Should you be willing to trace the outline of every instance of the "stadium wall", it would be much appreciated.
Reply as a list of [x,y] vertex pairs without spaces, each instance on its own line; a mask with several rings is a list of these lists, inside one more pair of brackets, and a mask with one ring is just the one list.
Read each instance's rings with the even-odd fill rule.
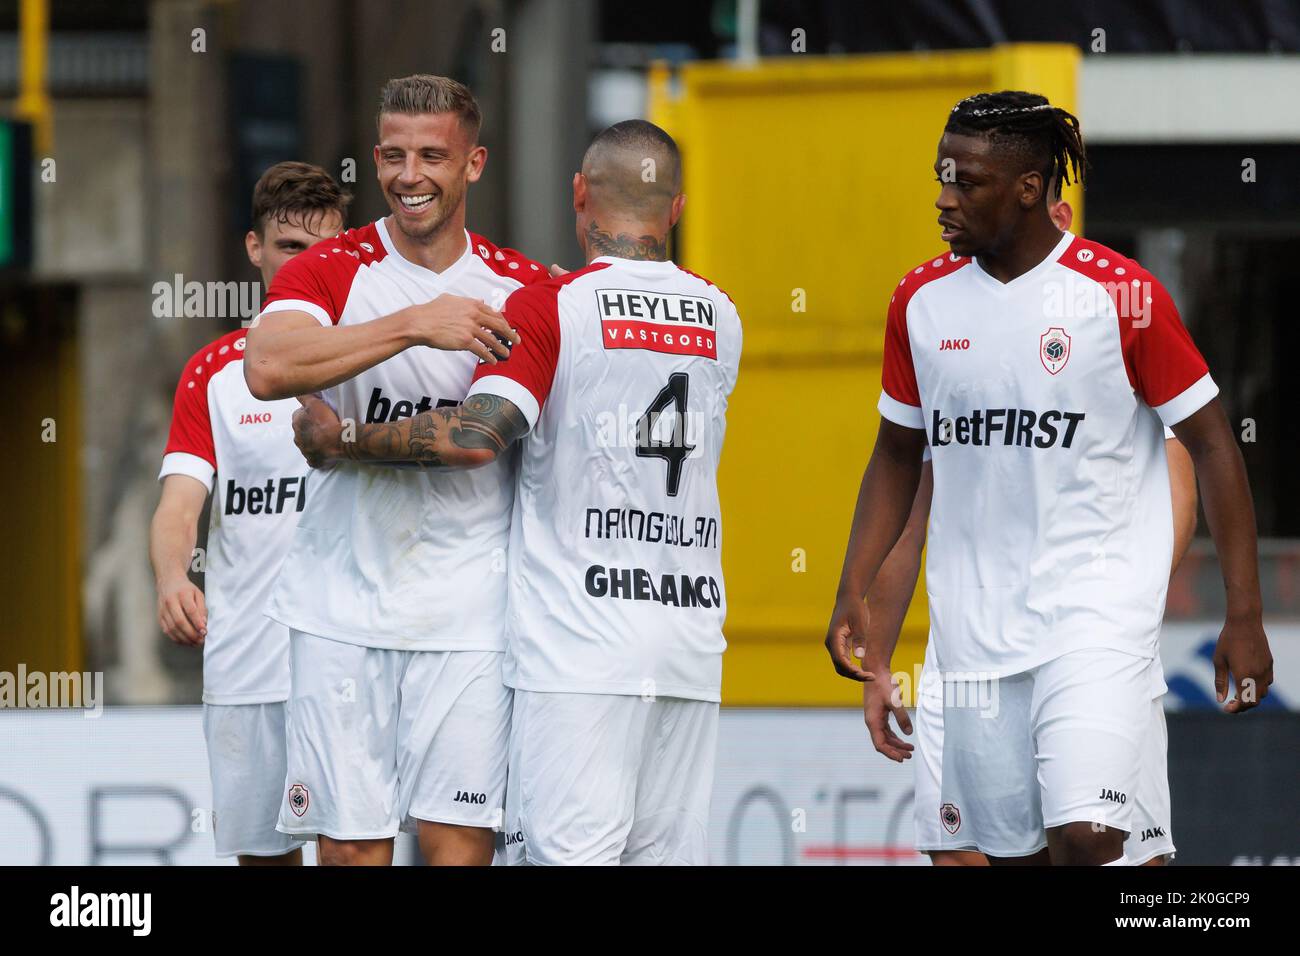
[[[7,755],[0,772],[0,865],[214,864],[207,762],[202,742],[201,707],[110,707],[97,717],[71,710],[0,710],[0,749]],[[870,751],[857,709],[726,708],[722,712],[710,823],[710,855],[713,865],[925,865],[925,859],[913,851],[912,767],[893,763]],[[1300,720],[1277,710],[1232,719],[1208,710],[1169,714],[1169,770],[1179,864],[1300,864],[1300,832],[1293,824],[1294,795],[1300,784],[1300,763],[1279,757],[1300,749]],[[407,846],[398,862],[415,860]]]

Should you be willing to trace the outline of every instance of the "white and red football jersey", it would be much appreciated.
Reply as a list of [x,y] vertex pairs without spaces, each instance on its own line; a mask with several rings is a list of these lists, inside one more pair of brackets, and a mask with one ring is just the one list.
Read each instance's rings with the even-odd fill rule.
[[889,306],[879,411],[896,424],[925,430],[933,457],[934,493],[928,533],[927,584],[936,662],[942,670],[1014,674],[1081,647],[1111,647],[1149,658],[1155,655],[1172,556],[1172,510],[1162,425],[1177,424],[1212,400],[1218,392],[1169,295],[1153,276],[1131,259],[1067,232],[1044,262],[1004,285],[970,259],[945,253],[903,276]]
[[[514,483],[513,455],[491,465],[474,471],[438,471],[342,462],[313,476],[313,491],[268,607],[269,615],[293,628],[327,638],[378,648],[437,650],[504,650],[505,568]],[[463,256],[439,274],[403,258],[393,244],[384,219],[317,244],[288,262],[275,276],[261,316],[284,311],[306,311],[324,325],[358,325],[447,294],[478,298],[497,309],[520,286],[547,278],[547,271],[537,263],[467,232]],[[415,346],[326,391],[326,398],[342,419],[362,423],[393,421],[440,406],[461,404],[478,360],[474,355]]]
[[288,699],[290,678],[287,629],[264,615],[265,604],[314,480],[293,441],[292,415],[298,404],[295,398],[267,403],[254,398],[246,385],[242,366],[246,334],[242,328],[219,338],[191,356],[181,376],[175,396],[172,421],[160,476],[187,475],[212,491],[206,558],[205,599],[209,619],[203,659],[203,702],[211,704],[243,704],[276,702]]
[[739,317],[729,297],[707,281],[672,264],[601,256],[581,270],[514,294],[504,311],[522,338],[506,362],[479,368],[469,394],[490,393],[515,403],[532,427],[523,444],[510,547],[509,647],[505,665],[506,683],[523,690],[640,695],[719,701],[725,596],[720,554],[721,520],[716,474],[725,431],[725,410],[736,379],[742,339]]

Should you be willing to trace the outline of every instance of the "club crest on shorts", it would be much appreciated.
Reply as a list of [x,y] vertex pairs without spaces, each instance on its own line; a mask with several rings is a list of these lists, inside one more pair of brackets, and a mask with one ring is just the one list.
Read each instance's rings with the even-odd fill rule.
[[1069,359],[1071,348],[1071,338],[1062,327],[1051,327],[1040,336],[1040,358],[1044,367],[1050,374],[1055,375],[1065,366]]
[[301,817],[305,814],[309,806],[309,793],[308,788],[301,784],[296,783],[289,788],[288,795],[288,800],[290,808],[296,816]]
[[941,821],[944,827],[950,834],[954,834],[960,829],[961,823],[961,817],[958,809],[953,803],[944,803],[940,808],[939,813]]

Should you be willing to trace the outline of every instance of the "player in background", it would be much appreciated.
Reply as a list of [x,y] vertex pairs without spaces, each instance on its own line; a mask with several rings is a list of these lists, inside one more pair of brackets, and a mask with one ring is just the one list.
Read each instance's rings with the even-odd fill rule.
[[[932,448],[934,485],[927,577],[936,665],[946,674],[942,784],[946,828],[954,848],[973,845],[997,861],[1120,865],[1140,768],[1140,737],[1150,711],[1151,674],[1174,544],[1161,422],[1171,427],[1192,458],[1223,571],[1228,611],[1215,654],[1216,687],[1228,713],[1242,713],[1262,700],[1272,679],[1272,663],[1262,625],[1253,510],[1244,464],[1209,374],[1164,288],[1134,261],[1054,227],[1044,194],[1052,178],[1080,170],[1085,157],[1076,119],[1035,94],[1008,92],[966,98],[951,113],[938,149],[940,223],[952,253],[922,264],[899,283],[888,311],[880,432],[863,480],[826,645],[839,674],[864,681],[889,668],[882,646],[869,642],[865,595],[905,526],[917,492],[925,445]],[[996,707],[962,705],[991,690],[998,694]]]
[[739,317],[726,293],[668,260],[668,234],[682,212],[680,156],[672,137],[651,123],[633,119],[606,129],[592,142],[574,179],[576,229],[588,266],[515,293],[505,304],[505,315],[522,336],[506,362],[479,368],[465,404],[393,424],[365,426],[348,442],[328,406],[312,401],[295,416],[296,439],[310,461],[415,461],[436,470],[486,467],[519,441],[522,454],[509,551],[510,585],[507,681],[515,690],[508,801],[507,852],[512,861],[539,864],[706,864],[707,821],[716,745],[725,603],[720,556],[720,516],[716,472],[742,344]]
[[[975,850],[941,850],[940,775],[942,752],[942,683],[932,662],[929,643],[915,698],[916,747],[899,739],[888,727],[891,712],[905,733],[913,734],[912,721],[898,700],[892,678],[876,674],[876,680],[863,683],[865,721],[877,752],[897,762],[919,755],[915,765],[915,812],[914,829],[917,849],[927,854],[934,865],[988,865],[987,857]],[[906,526],[868,592],[868,643],[879,643],[892,657],[919,574],[933,487],[933,477],[928,448],[917,494]],[[1155,666],[1152,723],[1143,741],[1141,779],[1135,795],[1135,822],[1139,837],[1125,841],[1125,857],[1136,865],[1163,865],[1174,852],[1167,771],[1167,728],[1161,699],[1166,690],[1158,657],[1152,660]],[[1195,531],[1197,509],[1195,476],[1189,455],[1167,428],[1166,445],[1174,523],[1173,574],[1187,549]],[[1061,232],[1070,230],[1074,214],[1068,202],[1058,197],[1055,181],[1048,186],[1049,216]]]
[[[416,832],[428,864],[488,865],[503,807],[511,696],[502,682],[506,596],[505,556],[514,491],[513,461],[504,461],[470,474],[365,468],[349,463],[319,474],[267,607],[267,614],[290,628],[292,674],[287,773],[281,797],[280,830],[316,840],[324,864],[390,864],[398,828]],[[543,267],[465,230],[466,196],[488,158],[478,139],[481,112],[468,88],[446,77],[416,75],[388,81],[381,94],[374,161],[390,215],[314,247],[279,273],[249,338],[244,371],[253,394],[272,400],[318,392],[353,426],[398,420],[463,401],[478,360],[495,363],[517,338],[495,307],[520,286],[548,278]]]
[[[300,865],[302,843],[275,830],[285,769],[285,703],[290,685],[287,629],[262,615],[269,586],[287,549],[307,493],[307,472],[292,442],[291,417],[297,401],[262,402],[252,396],[244,381],[245,330],[239,328],[202,347],[189,359],[176,390],[171,428],[160,475],[162,494],[150,527],[150,557],[156,578],[160,629],[176,643],[203,647],[204,723],[212,779],[215,840],[218,856],[237,856],[241,865]],[[246,250],[266,289],[282,266],[311,245],[342,230],[349,198],[323,169],[300,162],[283,162],[269,168],[255,185]],[[187,576],[197,536],[197,524],[209,492],[213,495],[207,548],[206,595]]]

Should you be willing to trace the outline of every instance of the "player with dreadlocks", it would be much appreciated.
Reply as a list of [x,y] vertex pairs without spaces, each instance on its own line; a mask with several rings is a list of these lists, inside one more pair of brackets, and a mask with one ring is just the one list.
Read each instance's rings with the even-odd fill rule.
[[[1141,744],[1148,727],[1156,648],[1174,542],[1162,423],[1170,427],[1192,457],[1225,583],[1227,618],[1214,655],[1216,690],[1228,713],[1242,713],[1262,700],[1272,679],[1272,660],[1262,626],[1253,505],[1243,463],[1212,379],[1164,287],[1135,261],[1053,225],[1048,206],[1062,182],[1081,180],[1087,164],[1077,118],[1034,93],[1006,92],[972,96],[955,105],[940,141],[935,165],[942,237],[951,249],[904,275],[888,307],[878,438],[861,486],[826,646],[840,675],[863,681],[890,682],[888,646],[868,630],[865,596],[908,521],[928,445],[934,473],[927,570],[933,664],[943,675],[943,747],[938,815],[946,848],[977,848],[994,863],[1122,864],[1139,781]],[[908,746],[889,732],[886,744],[900,751]]]

